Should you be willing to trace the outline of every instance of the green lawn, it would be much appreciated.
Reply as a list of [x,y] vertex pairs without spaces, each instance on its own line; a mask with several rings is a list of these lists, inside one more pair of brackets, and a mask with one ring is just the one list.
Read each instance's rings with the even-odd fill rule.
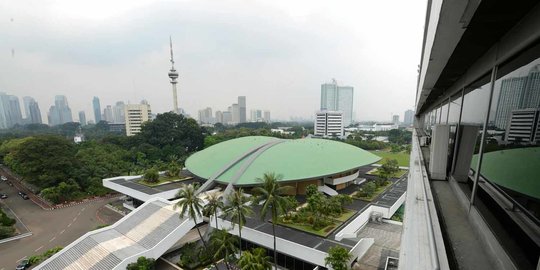
[[372,195],[368,197],[361,197],[351,196],[355,199],[363,200],[364,201],[368,201],[370,202],[377,197],[382,193],[390,186],[392,185],[392,182],[390,180],[388,184],[384,186],[378,187]]
[[192,177],[185,177],[181,178],[177,176],[173,177],[171,177],[163,175],[159,177],[158,182],[152,183],[147,182],[143,179],[137,181],[138,183],[146,186],[153,187],[170,182],[177,182],[192,179]]
[[338,217],[334,217],[330,218],[331,224],[319,230],[313,229],[311,225],[305,224],[300,224],[292,222],[288,223],[283,222],[281,218],[279,220],[277,224],[295,229],[309,233],[324,237],[326,237],[333,232],[333,230],[339,226],[353,216],[357,212],[353,210],[346,209],[342,215]]
[[[408,170],[404,170],[400,169],[400,170],[392,175],[392,178],[399,178],[404,175],[407,171]],[[366,173],[368,174],[378,176],[379,174],[378,169],[376,168]]]
[[410,154],[407,153],[403,151],[403,152],[394,153],[389,150],[373,150],[375,151],[370,151],[371,153],[376,155],[382,158],[384,158],[377,163],[378,164],[382,164],[384,161],[384,159],[395,159],[399,162],[398,163],[399,166],[408,167],[409,165],[410,158]]

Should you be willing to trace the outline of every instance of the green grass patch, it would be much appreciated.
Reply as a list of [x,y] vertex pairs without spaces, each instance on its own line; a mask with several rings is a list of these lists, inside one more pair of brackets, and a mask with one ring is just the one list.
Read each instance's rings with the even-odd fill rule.
[[339,221],[344,222],[348,220],[350,218],[355,214],[356,214],[356,211],[348,209],[345,209],[345,210],[342,215],[336,218],[333,218]]
[[376,155],[382,158],[383,159],[376,163],[379,164],[383,164],[384,160],[387,159],[393,159],[397,160],[399,166],[408,167],[409,165],[410,158],[410,154],[404,151],[395,153],[390,151],[391,150],[373,150],[375,151],[370,151],[371,153]]
[[317,230],[313,229],[311,225],[307,225],[292,223],[285,223],[281,221],[278,221],[278,224],[284,226],[288,227],[302,231],[320,236],[325,237],[327,237],[333,230],[335,228],[339,225],[337,222],[333,222],[333,223],[319,230]]
[[[398,178],[402,177],[406,172],[407,174],[407,170],[403,170],[401,169],[397,172],[395,173],[390,177],[394,178]],[[367,173],[367,174],[372,175],[378,176],[379,174],[378,169],[376,168]]]
[[324,237],[326,237],[331,234],[334,230],[346,221],[357,213],[356,211],[348,209],[344,209],[346,210],[338,217],[330,217],[328,220],[332,223],[316,231],[310,224],[302,224],[291,221],[289,222],[284,222],[281,216],[278,221],[277,224],[295,229],[309,233]]
[[377,197],[382,193],[390,186],[393,184],[391,181],[387,181],[389,182],[385,185],[377,188],[374,193],[370,196],[366,197],[362,196],[351,196],[355,199],[357,199],[370,202]]
[[137,181],[137,183],[141,184],[146,186],[153,187],[168,183],[173,182],[178,182],[188,180],[193,178],[191,177],[183,177],[183,178],[176,176],[172,177],[163,175],[164,176],[160,176],[157,182],[153,183],[148,182],[143,179]]

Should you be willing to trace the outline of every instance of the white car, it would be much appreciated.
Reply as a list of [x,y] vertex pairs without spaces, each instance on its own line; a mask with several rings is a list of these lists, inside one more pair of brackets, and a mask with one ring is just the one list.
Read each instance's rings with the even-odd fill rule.
[[6,177],[2,175],[1,177],[0,175],[0,179],[4,181],[7,181],[7,178]]

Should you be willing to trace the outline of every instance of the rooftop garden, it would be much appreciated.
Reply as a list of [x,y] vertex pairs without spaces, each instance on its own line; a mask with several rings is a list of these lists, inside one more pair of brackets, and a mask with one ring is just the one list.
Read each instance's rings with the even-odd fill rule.
[[369,180],[363,183],[359,189],[351,195],[353,198],[362,200],[367,201],[372,201],[385,191],[388,187],[392,185],[392,181],[389,180],[398,176],[398,174],[400,178],[406,171],[399,169],[397,160],[386,160],[381,167],[377,168],[375,174],[370,170],[369,174],[375,175],[378,177],[374,180]]
[[338,227],[344,222],[354,215],[357,212],[344,207],[352,202],[352,198],[348,195],[341,194],[333,197],[327,197],[318,191],[316,185],[309,185],[306,192],[307,199],[307,203],[299,207],[294,197],[288,197],[289,205],[289,211],[279,217],[277,222],[278,224],[313,234],[325,237],[332,233]]
[[180,176],[181,167],[176,164],[171,164],[165,174],[160,175],[156,168],[152,168],[146,171],[143,176],[142,179],[138,180],[138,183],[151,187],[153,187],[172,182],[177,182],[192,179],[191,177]]

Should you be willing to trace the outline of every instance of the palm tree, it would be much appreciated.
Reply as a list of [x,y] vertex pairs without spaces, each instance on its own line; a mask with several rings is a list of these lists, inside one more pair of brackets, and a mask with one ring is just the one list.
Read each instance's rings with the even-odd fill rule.
[[214,247],[216,251],[214,258],[216,259],[220,256],[224,256],[224,262],[227,268],[227,269],[231,270],[228,261],[229,257],[237,251],[237,246],[238,238],[232,235],[225,229],[221,229],[219,230],[215,230],[211,233],[210,238],[211,243]]
[[271,172],[264,174],[262,179],[257,177],[258,181],[262,182],[262,186],[254,188],[254,191],[257,195],[256,200],[259,202],[263,202],[262,208],[260,212],[261,220],[265,220],[268,211],[270,211],[272,222],[274,253],[273,255],[274,259],[274,264],[277,270],[277,260],[276,243],[275,224],[277,223],[279,215],[286,212],[286,209],[288,204],[285,194],[292,187],[288,186],[280,186],[278,182],[281,176]]
[[[202,242],[206,250],[209,250],[206,242],[204,239],[198,226],[197,218],[202,216],[201,212],[203,208],[203,203],[202,199],[197,196],[196,192],[196,188],[193,184],[185,185],[184,183],[176,195],[180,198],[174,206],[174,209],[179,208],[181,209],[179,217],[182,219],[187,216],[193,220],[196,226],[197,231]],[[217,269],[219,269],[215,264],[212,259],[212,261]]]
[[238,266],[243,270],[268,270],[272,268],[268,260],[270,258],[266,254],[266,250],[262,248],[256,248],[251,251],[247,250],[240,258],[238,262]]
[[209,216],[214,215],[216,224],[215,228],[218,229],[218,217],[217,213],[219,209],[220,210],[224,209],[224,203],[222,199],[221,195],[216,192],[212,193],[210,193],[207,198],[207,203],[203,208],[203,213],[207,216]]
[[332,269],[337,270],[345,270],[348,268],[347,265],[351,257],[348,250],[340,246],[329,247],[328,255],[325,259],[325,266],[330,265]]
[[[243,227],[246,222],[246,217],[252,216],[253,212],[251,208],[247,203],[251,200],[244,194],[243,189],[240,188],[229,195],[227,199],[228,200],[228,204],[225,211],[227,216],[231,216],[231,221],[233,225],[233,229],[236,223],[239,227],[240,245],[242,240],[242,236],[241,232]],[[241,257],[242,251],[241,246],[240,246],[239,252]]]

